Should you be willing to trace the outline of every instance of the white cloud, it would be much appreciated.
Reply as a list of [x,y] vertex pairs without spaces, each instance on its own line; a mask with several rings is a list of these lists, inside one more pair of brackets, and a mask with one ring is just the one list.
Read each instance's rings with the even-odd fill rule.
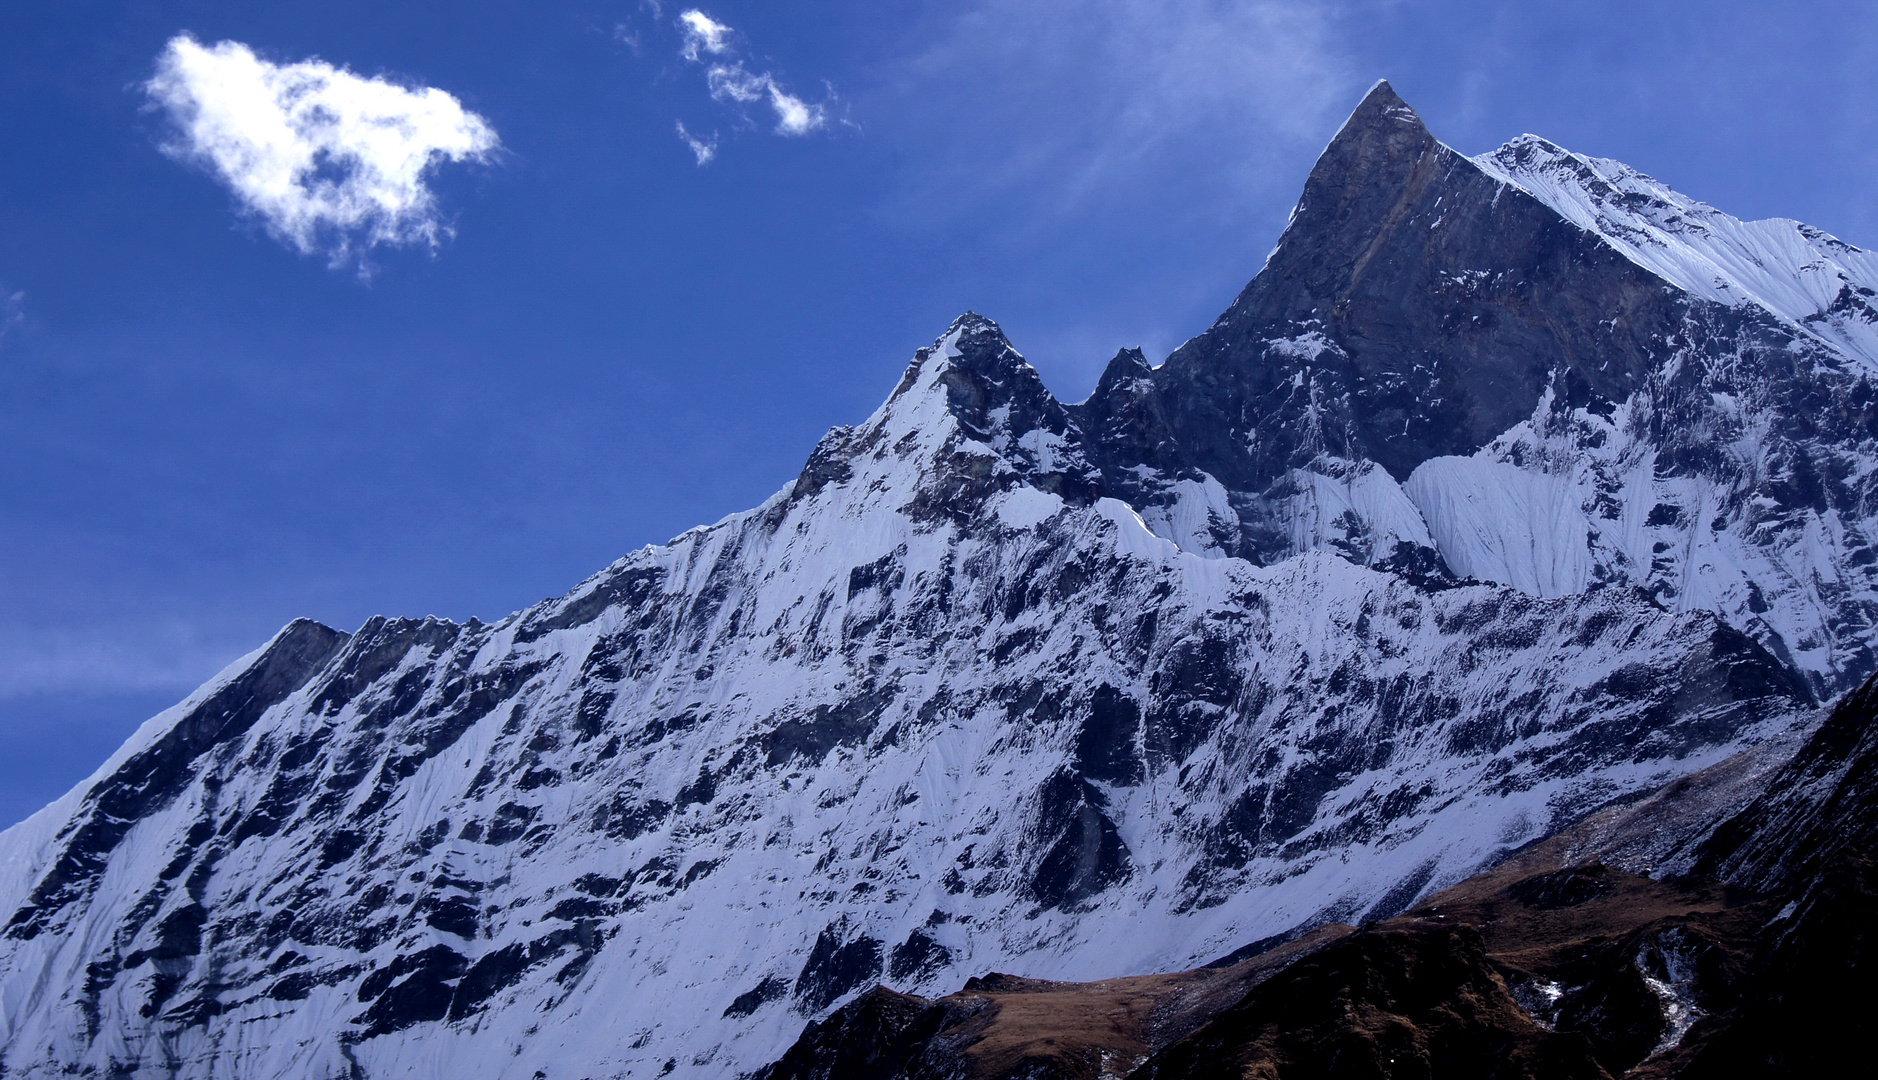
[[[826,108],[788,92],[771,73],[749,71],[730,43],[732,29],[696,9],[688,9],[677,18],[683,36],[680,54],[687,61],[707,65],[706,81],[714,100],[739,105],[766,103],[774,113],[776,118],[775,133],[787,136],[800,136],[825,127],[827,122]],[[713,62],[706,57],[721,57]]]
[[10,333],[24,321],[24,293],[16,291],[8,292],[4,287],[0,287],[0,343],[3,343]]
[[777,132],[787,135],[802,135],[824,126],[825,116],[821,106],[808,104],[801,99],[782,91],[772,80],[768,86],[770,102],[778,116]]
[[767,83],[763,78],[751,75],[739,65],[716,65],[707,70],[706,77],[713,99],[746,103],[755,102],[764,99]]
[[712,66],[705,74],[714,99],[727,102],[744,103],[767,102],[775,112],[777,119],[776,133],[798,137],[822,127],[827,123],[823,106],[811,104],[783,90],[769,74],[751,74],[739,63]]
[[366,78],[316,59],[279,65],[258,57],[247,45],[227,40],[207,47],[185,34],[169,41],[145,90],[176,124],[178,137],[165,148],[175,156],[204,164],[232,190],[244,209],[258,216],[276,237],[303,253],[326,253],[336,266],[355,260],[374,245],[434,245],[449,232],[425,176],[439,161],[486,161],[500,145],[489,123],[440,88],[408,88],[380,78]]
[[684,36],[680,54],[688,61],[699,62],[702,54],[719,55],[729,51],[728,37],[732,28],[715,21],[699,10],[691,9],[680,14],[678,21]]
[[708,142],[693,135],[680,120],[679,120],[676,124],[677,133],[695,155],[698,166],[705,166],[716,156],[716,139],[714,135]]

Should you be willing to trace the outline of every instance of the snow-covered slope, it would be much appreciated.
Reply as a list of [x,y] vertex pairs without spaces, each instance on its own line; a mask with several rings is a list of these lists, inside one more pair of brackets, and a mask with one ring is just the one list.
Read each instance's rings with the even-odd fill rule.
[[1078,980],[1187,966],[1311,922],[1389,912],[1621,794],[1664,783],[1786,728],[1820,696],[1877,667],[1878,555],[1871,546],[1878,401],[1852,348],[1787,310],[1702,296],[1574,217],[1512,172],[1453,154],[1383,84],[1330,144],[1268,265],[1217,324],[1157,368],[1125,350],[1084,404],[1061,405],[989,320],[968,314],[916,358],[879,412],[822,440],[795,481],[762,506],[628,556],[567,594],[495,624],[376,619],[349,635],[302,621],[147,726],[89,782],[0,841],[0,1071],[22,1077],[731,1076],[772,1059],[809,1018],[877,979],[904,990],[948,990],[985,969]]
[[1410,477],[1405,491],[1421,514],[1446,565],[1459,576],[1508,584],[1535,596],[1561,596],[1584,591],[1591,583],[1594,564],[1586,540],[1591,530],[1583,508],[1585,493],[1568,478],[1517,466],[1497,458],[1445,457],[1425,461]]
[[349,638],[302,623],[171,722],[191,750],[133,751],[70,805],[56,834],[37,821],[13,832],[0,1005],[9,1074],[50,1075],[71,1068],[154,1076],[727,1076],[771,1059],[810,1017],[872,981],[939,990],[987,968],[1079,979],[1195,963],[1309,921],[1392,910],[1612,796],[1701,766],[1783,723],[1805,693],[1772,658],[1709,614],[1672,615],[1626,589],[1545,601],[1491,585],[1433,591],[1322,553],[1267,567],[1194,555],[1153,534],[1129,506],[1092,491],[1066,415],[988,321],[971,317],[920,356],[891,400],[867,423],[830,434],[798,481],[763,507],[626,558],[568,595],[492,626],[376,620]]
[[1873,469],[1878,453],[1869,437],[1846,442],[1795,439],[1763,381],[1702,379],[1695,387],[1656,384],[1605,416],[1585,410],[1536,409],[1534,417],[1469,457],[1434,458],[1419,466],[1405,487],[1424,514],[1437,547],[1455,573],[1510,584],[1536,595],[1564,595],[1602,581],[1641,586],[1672,609],[1718,611],[1810,677],[1823,697],[1870,673],[1878,586],[1874,570]]
[[1863,250],[1790,218],[1746,222],[1681,194],[1621,162],[1571,153],[1530,133],[1473,160],[1483,169],[1531,194],[1568,219],[1689,294],[1727,306],[1755,305],[1829,346],[1878,369],[1878,253]]

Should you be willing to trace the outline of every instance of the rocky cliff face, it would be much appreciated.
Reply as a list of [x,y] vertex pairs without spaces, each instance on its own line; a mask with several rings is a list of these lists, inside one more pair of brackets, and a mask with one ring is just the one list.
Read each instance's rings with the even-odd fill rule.
[[877,988],[809,1027],[762,1080],[1156,1080],[1163,1077],[1323,1076],[1590,1078],[1812,1077],[1832,1074],[1867,1052],[1878,994],[1861,975],[1878,915],[1878,875],[1870,855],[1878,814],[1869,791],[1877,677],[1811,725],[1604,811],[1421,903],[1405,916],[1360,928],[1328,924],[1287,943],[1193,970],[1069,984],[990,974],[937,1001]]
[[[796,481],[761,507],[630,555],[563,596],[493,624],[375,619],[350,636],[301,622],[146,727],[89,782],[0,840],[0,1064],[19,1075],[216,1076],[730,1076],[774,1059],[810,1018],[882,980],[902,991],[948,990],[988,967],[1058,980],[1190,967],[1264,937],[1394,912],[1620,795],[1649,789],[1788,729],[1819,693],[1863,670],[1862,367],[1845,340],[1683,289],[1492,165],[1453,155],[1380,86],[1328,150],[1273,261],[1221,321],[1158,369],[1124,353],[1087,403],[1060,404],[989,320],[967,315],[920,353],[875,416],[825,437]],[[1679,539],[1641,566],[1613,556]]]

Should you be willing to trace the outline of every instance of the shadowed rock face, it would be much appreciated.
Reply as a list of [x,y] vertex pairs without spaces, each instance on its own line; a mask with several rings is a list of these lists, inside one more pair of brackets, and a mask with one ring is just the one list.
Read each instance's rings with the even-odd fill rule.
[[189,710],[149,746],[136,753],[88,791],[77,816],[59,832],[63,849],[36,885],[28,901],[16,909],[6,925],[6,937],[29,941],[45,928],[47,915],[90,896],[126,834],[141,820],[161,811],[198,779],[202,755],[241,738],[265,711],[304,685],[347,641],[349,636],[308,620],[297,620],[285,629],[245,671]]
[[1249,1074],[1283,1078],[1327,1077],[1532,1078],[1596,1078],[1605,1075],[1584,1040],[1544,1029],[1522,1010],[1489,962],[1477,932],[1464,927],[1396,924],[1350,937],[1302,960],[1193,1033],[1153,1057],[1131,1075],[1143,1080],[1236,1080]]
[[1770,924],[1758,949],[1756,966],[1738,991],[1738,1004],[1725,1025],[1694,1045],[1685,1066],[1672,1074],[1690,1080],[1715,1080],[1746,1075],[1799,1079],[1832,1075],[1867,1053],[1878,1030],[1878,995],[1868,977],[1878,953],[1878,866],[1862,846],[1840,848],[1792,901],[1792,912]]
[[1080,1080],[1122,1075],[1155,1051],[1192,1034],[1293,963],[1351,935],[1352,927],[1326,925],[1283,945],[1259,950],[1255,957],[1172,974],[1125,977],[1092,984],[1053,982],[996,973],[967,980],[962,991],[934,1001],[876,986],[821,1021],[811,1023],[787,1053],[757,1074],[763,1080]]
[[1696,856],[1694,872],[1739,881],[1769,890],[1789,888],[1816,875],[1845,849],[1867,852],[1878,851],[1878,676],[1839,700],[1818,730],[1791,761],[1770,778],[1764,791],[1706,840]]
[[[763,1080],[1035,1080],[1202,1080],[1258,1077],[1601,1078],[1617,1075],[1649,1053],[1664,1026],[1659,1003],[1636,977],[1627,957],[1577,956],[1587,943],[1550,940],[1561,956],[1572,955],[1588,979],[1638,985],[1643,997],[1618,1002],[1599,984],[1596,1014],[1562,1023],[1534,1016],[1520,1001],[1521,976],[1488,949],[1479,930],[1447,918],[1402,918],[1363,930],[1337,925],[1226,967],[1073,985],[995,975],[971,980],[961,992],[934,1001],[877,988],[810,1027],[782,1058],[759,1074]],[[1525,911],[1513,903],[1497,913],[1517,916]],[[1635,924],[1620,917],[1604,926]]]
[[[1606,407],[1629,396],[1663,357],[1665,335],[1682,320],[1677,291],[1522,191],[1512,190],[1439,142],[1385,82],[1372,89],[1316,164],[1284,237],[1262,271],[1214,326],[1179,349],[1153,378],[1166,424],[1178,433],[1180,457],[1238,491],[1262,491],[1289,468],[1307,466],[1319,453],[1378,462],[1399,480],[1433,455],[1470,453],[1529,416],[1544,390],[1556,382],[1575,402]],[[1087,407],[1098,415],[1117,407],[1098,393]]]

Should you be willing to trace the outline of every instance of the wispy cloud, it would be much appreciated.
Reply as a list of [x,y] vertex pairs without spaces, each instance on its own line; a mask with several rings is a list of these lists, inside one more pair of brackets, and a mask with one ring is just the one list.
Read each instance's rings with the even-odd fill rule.
[[974,212],[973,200],[1007,203],[1012,193],[1036,203],[1029,211],[1065,212],[1094,197],[1139,198],[1140,186],[1209,184],[1226,191],[1264,185],[1275,162],[1288,169],[1299,148],[1315,149],[1376,73],[1355,70],[1341,43],[1345,4],[1336,0],[1058,0],[971,0],[937,19],[925,32],[928,44],[911,57],[893,57],[881,100],[862,103],[898,114],[897,132],[926,149],[905,203],[929,213]]
[[681,54],[685,59],[694,62],[701,62],[705,55],[720,55],[729,51],[729,37],[731,30],[728,26],[715,21],[701,11],[693,9],[683,12],[678,19],[683,35]]
[[881,46],[866,79],[852,79],[852,102],[883,158],[900,163],[872,211],[881,224],[935,241],[949,263],[935,271],[935,294],[996,307],[1005,324],[1063,397],[1089,387],[1119,345],[1144,345],[1154,360],[1217,314],[1251,275],[1279,232],[1314,159],[1366,87],[1381,74],[1355,53],[1354,14],[1394,0],[963,0],[924,7],[921,20]]
[[24,320],[24,292],[10,291],[0,284],[0,343],[4,343],[6,339]]
[[698,166],[707,165],[716,155],[716,136],[712,137],[708,142],[697,137],[688,130],[682,121],[678,121],[675,126],[679,136],[694,153]]
[[716,100],[744,104],[766,101],[776,113],[776,133],[791,136],[803,135],[825,126],[826,116],[822,106],[809,103],[787,92],[768,73],[751,73],[739,62],[711,66],[706,74],[711,93]]
[[[705,82],[713,99],[738,109],[747,120],[747,106],[766,108],[773,116],[773,132],[786,136],[803,136],[828,126],[827,105],[810,101],[790,92],[772,72],[753,69],[739,52],[734,29],[696,8],[682,11],[674,22],[680,34],[679,56],[686,62],[704,67]],[[680,122],[679,133],[702,167],[716,156],[716,138],[707,143],[690,134]]]
[[362,261],[365,252],[378,245],[435,245],[450,233],[426,177],[438,162],[486,161],[500,146],[494,129],[450,94],[433,87],[410,88],[381,78],[365,78],[317,59],[276,65],[243,44],[226,40],[207,47],[186,34],[170,40],[145,91],[176,125],[176,136],[165,149],[178,158],[201,163],[229,187],[244,210],[257,216],[274,236],[302,253],[327,255],[335,266]]

